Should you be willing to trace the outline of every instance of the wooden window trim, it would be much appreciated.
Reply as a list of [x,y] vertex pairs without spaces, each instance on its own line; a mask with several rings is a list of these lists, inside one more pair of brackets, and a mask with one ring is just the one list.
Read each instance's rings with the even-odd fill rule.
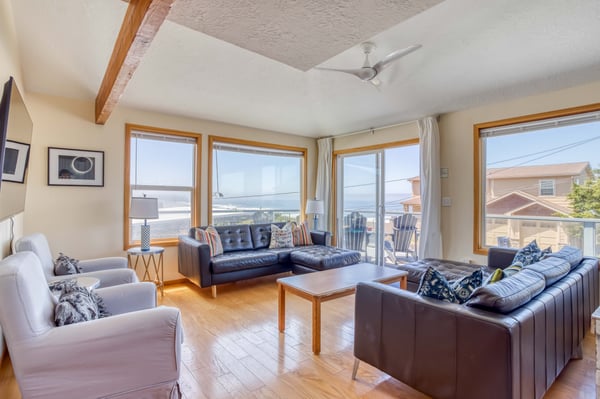
[[600,111],[600,102],[592,104],[533,114],[477,124],[473,126],[474,169],[474,204],[473,208],[474,212],[473,217],[473,254],[487,255],[488,250],[482,241],[483,215],[483,197],[481,181],[482,177],[483,157],[480,136],[480,131],[484,129],[529,122],[533,122],[552,118],[568,116],[591,112]]
[[[125,126],[125,143],[124,148],[125,152],[124,177],[124,194],[123,245],[124,250],[140,245],[139,241],[130,241],[129,215],[130,193],[130,171],[131,173],[130,164],[131,139],[132,131],[139,131],[158,134],[188,137],[195,139],[196,149],[194,187],[192,191],[191,222],[192,226],[199,226],[200,212],[200,200],[201,168],[202,140],[202,134],[190,132],[127,123]],[[151,240],[151,245],[170,246],[176,246],[178,242],[178,237],[171,238]]]
[[212,202],[213,184],[212,180],[213,172],[213,147],[215,143],[225,143],[229,144],[265,148],[279,150],[298,152],[302,154],[301,199],[301,203],[300,216],[303,221],[305,218],[305,210],[307,195],[306,191],[307,183],[307,148],[275,144],[235,138],[209,135],[208,140],[208,197],[207,202],[208,224],[212,224]]

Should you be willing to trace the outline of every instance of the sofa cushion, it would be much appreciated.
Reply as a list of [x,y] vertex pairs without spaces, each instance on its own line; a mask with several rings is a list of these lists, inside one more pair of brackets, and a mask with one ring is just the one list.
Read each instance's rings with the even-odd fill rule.
[[254,249],[249,225],[237,225],[233,226],[215,226],[216,230],[219,232],[224,252],[240,251]]
[[264,250],[252,250],[250,251],[237,251],[231,252],[215,257],[211,260],[211,264],[214,275],[215,274],[225,273],[240,270],[273,265],[278,263],[278,254]]
[[479,268],[469,275],[465,276],[462,278],[453,282],[450,282],[452,290],[453,290],[457,301],[462,304],[468,300],[476,288],[480,287],[483,282],[483,272],[481,268]]
[[463,303],[470,297],[474,290],[482,284],[483,278],[483,273],[481,269],[475,269],[472,273],[461,278],[455,281],[449,281],[438,271],[434,268],[430,266],[423,275],[417,293],[419,295],[433,298],[452,303]]
[[195,229],[195,239],[204,244],[208,244],[211,257],[223,254],[224,250],[222,244],[219,233],[217,231],[213,226],[208,226],[206,229],[198,228]]
[[299,224],[292,223],[292,227],[293,241],[294,246],[302,246],[313,245],[311,237],[310,230],[306,221]]
[[407,278],[409,282],[419,284],[422,276],[430,265],[433,267],[445,277],[448,281],[453,280],[457,280],[472,273],[475,269],[482,269],[484,277],[485,278],[495,270],[481,265],[465,263],[456,261],[428,258],[405,264],[401,264],[394,267],[400,270],[403,270],[409,272]]
[[253,248],[255,249],[268,248],[270,243],[271,237],[271,225],[273,224],[279,227],[283,227],[286,223],[264,223],[262,224],[258,224],[250,225],[251,236],[253,243]]
[[538,246],[536,240],[532,240],[529,244],[522,248],[518,250],[513,260],[513,264],[516,262],[520,262],[524,266],[534,263],[540,260],[543,256],[552,252],[550,246],[542,251]]
[[571,267],[568,261],[557,257],[549,257],[537,262],[532,264],[524,267],[527,269],[533,270],[543,275],[546,281],[546,287],[553,284],[569,273]]
[[267,248],[256,251],[254,252],[263,251],[269,253],[273,253],[277,255],[278,259],[278,263],[285,264],[289,264],[291,261],[291,253],[296,249],[292,247],[293,248],[275,248],[273,249]]
[[569,246],[563,246],[558,252],[554,253],[550,253],[544,256],[544,258],[550,258],[554,257],[566,260],[570,265],[570,269],[572,270],[578,266],[583,258],[582,251],[578,248],[573,247]]
[[530,301],[534,297],[543,291],[545,287],[545,279],[543,275],[531,269],[525,269],[509,277],[503,279],[493,284],[489,284],[476,289],[473,293],[470,299],[465,303],[469,306],[480,307],[503,313],[508,313]]
[[294,247],[293,241],[292,228],[291,224],[286,224],[283,228],[279,228],[276,224],[271,226],[271,239],[269,247],[270,249],[277,248],[290,248]]
[[290,256],[292,263],[308,267],[317,270],[325,270],[359,263],[361,258],[360,252],[333,247],[326,246],[314,245],[315,246],[310,246],[295,248]]

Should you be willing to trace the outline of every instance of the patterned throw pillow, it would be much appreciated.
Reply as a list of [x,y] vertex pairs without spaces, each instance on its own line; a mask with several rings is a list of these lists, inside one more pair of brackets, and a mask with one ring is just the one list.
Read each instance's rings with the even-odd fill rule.
[[548,254],[552,252],[551,248],[549,247],[543,250],[541,250],[538,246],[535,239],[526,246],[520,249],[516,254],[513,260],[513,264],[517,262],[521,262],[522,266],[526,266],[539,261],[543,256]]
[[423,275],[418,289],[417,294],[424,296],[433,298],[452,303],[457,303],[461,304],[467,301],[470,297],[475,289],[482,285],[483,277],[483,271],[480,269],[475,270],[473,273],[454,282],[448,282],[445,277],[434,268],[430,266]]
[[277,226],[272,224],[271,227],[271,239],[270,243],[269,248],[290,248],[294,247],[293,239],[292,228],[290,224],[286,224],[282,229]]
[[212,226],[208,226],[205,230],[200,228],[195,228],[195,239],[209,246],[210,254],[211,257],[223,254],[223,248],[220,236],[217,230]]
[[62,293],[55,308],[55,325],[61,326],[79,322],[93,320],[111,315],[105,309],[104,304],[101,297],[94,292],[72,283],[75,280],[67,280],[62,282],[55,282],[56,289],[60,286]]
[[306,221],[298,225],[296,223],[292,222],[293,246],[302,246],[313,245],[311,237],[309,228]]
[[58,257],[54,263],[54,274],[58,276],[65,275],[76,274],[81,272],[80,268],[78,265],[79,260],[69,257],[65,255],[61,252]]

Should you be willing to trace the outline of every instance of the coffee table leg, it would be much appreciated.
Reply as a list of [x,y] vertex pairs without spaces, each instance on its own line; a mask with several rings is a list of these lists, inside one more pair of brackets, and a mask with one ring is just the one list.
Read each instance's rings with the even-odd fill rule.
[[320,353],[320,349],[321,315],[321,300],[318,298],[313,298],[312,302],[313,310],[313,317],[312,336],[312,340],[313,352],[316,356]]
[[401,279],[400,284],[400,288],[406,290],[407,288],[407,276],[403,276]]
[[278,324],[279,330],[280,332],[284,332],[285,328],[285,290],[283,286],[283,285],[278,283]]

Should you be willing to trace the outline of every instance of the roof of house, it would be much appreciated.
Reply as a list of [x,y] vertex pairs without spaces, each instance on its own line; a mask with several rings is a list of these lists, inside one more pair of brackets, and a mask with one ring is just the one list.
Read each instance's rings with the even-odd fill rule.
[[[494,207],[498,213],[509,215],[522,214],[527,214],[524,210],[535,205],[539,208],[544,208],[548,210],[550,214],[559,214],[568,215],[571,213],[571,209],[540,197],[521,191],[513,191],[500,197],[489,200],[486,204],[487,209],[493,211]],[[535,213],[539,215],[539,210]]]
[[565,163],[541,165],[521,166],[498,168],[487,168],[487,177],[490,179],[513,179],[520,178],[543,177],[576,176],[581,174],[584,172],[591,175],[591,168],[588,162],[576,162],[572,163]]

